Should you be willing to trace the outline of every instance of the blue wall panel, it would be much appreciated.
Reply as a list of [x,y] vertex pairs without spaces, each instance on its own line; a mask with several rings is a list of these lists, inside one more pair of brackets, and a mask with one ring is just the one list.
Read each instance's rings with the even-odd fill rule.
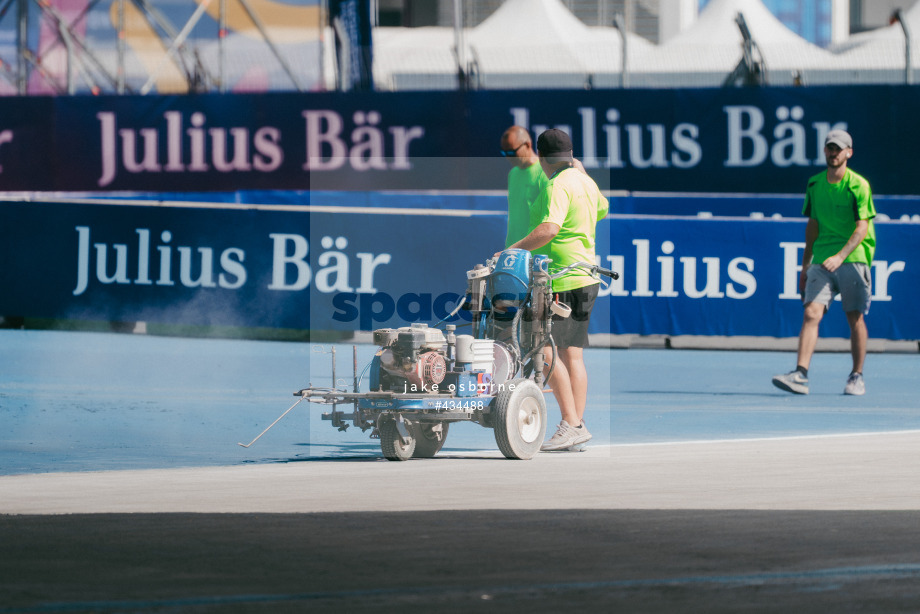
[[604,189],[655,192],[796,194],[809,176],[823,168],[823,137],[831,128],[844,127],[855,136],[853,167],[868,178],[878,194],[915,194],[913,140],[905,135],[920,133],[920,88],[904,86],[766,88],[676,90],[494,91],[341,94],[333,93],[169,96],[115,96],[0,99],[0,191],[97,191],[232,192],[238,190],[445,190],[502,189],[508,164],[498,156],[499,135],[514,122],[536,133],[555,125],[571,132],[576,154]]
[[[38,317],[260,327],[366,330],[416,321],[435,322],[446,314],[466,287],[465,272],[503,247],[505,216],[488,211],[380,212],[231,209],[196,207],[51,204],[0,202],[0,314]],[[613,215],[598,227],[598,252],[604,262],[621,273],[621,279],[603,288],[591,330],[595,333],[796,336],[802,318],[795,285],[805,224],[803,220],[699,219]],[[914,310],[920,299],[917,253],[920,224],[878,223],[878,249],[873,270],[875,295],[868,323],[873,338],[920,339],[920,322]],[[848,336],[845,319],[836,305],[823,324],[825,336]]]

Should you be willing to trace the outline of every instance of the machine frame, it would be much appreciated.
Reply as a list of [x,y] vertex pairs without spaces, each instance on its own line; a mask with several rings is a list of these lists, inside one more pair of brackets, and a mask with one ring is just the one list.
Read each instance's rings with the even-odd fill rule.
[[[602,274],[617,280],[618,274],[593,263],[577,262],[550,273],[550,258],[511,248],[467,272],[467,294],[445,321],[464,309],[471,315],[471,335],[457,335],[455,324],[445,325],[446,334],[425,324],[373,331],[378,350],[366,369],[371,371],[369,390],[362,392],[357,366],[357,346],[354,346],[354,388],[308,386],[294,393],[300,399],[249,444],[238,444],[247,448],[303,400],[332,407],[321,416],[342,432],[351,426],[371,431],[371,438],[379,438],[383,457],[395,461],[433,457],[442,449],[451,423],[472,422],[493,430],[498,448],[507,459],[530,459],[541,449],[547,426],[544,384],[554,369],[556,351],[548,368],[544,361],[544,347],[554,347],[552,332],[553,316],[569,317],[570,307],[552,300],[551,281],[574,269],[581,269],[599,281]],[[332,381],[337,384],[335,347],[332,351]],[[340,409],[339,405],[351,405],[350,411]]]

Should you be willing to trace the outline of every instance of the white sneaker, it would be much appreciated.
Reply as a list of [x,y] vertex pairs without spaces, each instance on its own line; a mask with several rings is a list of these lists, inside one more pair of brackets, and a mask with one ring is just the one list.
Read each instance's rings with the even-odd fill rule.
[[576,440],[574,445],[585,443],[590,440],[593,436],[588,430],[583,419],[580,424],[580,427],[575,430],[578,431],[579,435]]
[[541,451],[552,451],[565,449],[577,444],[578,439],[583,436],[583,430],[586,432],[586,429],[580,429],[572,426],[563,419],[557,427],[556,433],[548,440],[542,444]]
[[859,396],[865,394],[865,383],[862,374],[858,373],[851,373],[845,386],[844,394],[849,395],[855,395]]
[[573,427],[563,419],[557,427],[557,432],[547,441],[542,444],[541,451],[552,451],[568,449],[587,442],[593,437],[586,426],[583,419],[578,427]]
[[808,380],[800,371],[796,370],[786,374],[773,376],[772,382],[777,388],[797,394],[803,394],[807,395],[809,393]]

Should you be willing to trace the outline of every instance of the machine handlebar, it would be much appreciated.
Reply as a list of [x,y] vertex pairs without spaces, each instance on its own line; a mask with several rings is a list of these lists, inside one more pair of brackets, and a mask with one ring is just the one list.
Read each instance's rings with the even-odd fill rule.
[[611,279],[615,280],[619,279],[619,274],[611,269],[607,269],[599,266],[596,267],[596,272],[611,278]]
[[549,276],[553,279],[560,277],[571,270],[576,268],[580,268],[588,271],[591,275],[595,277],[599,274],[609,277],[614,280],[619,279],[619,274],[613,270],[604,268],[598,265],[582,261],[579,261],[564,267]]
[[[579,268],[587,271],[591,276],[599,279],[598,275],[603,275],[615,280],[619,279],[619,274],[614,270],[605,268],[595,264],[583,261],[579,261],[561,268],[550,275],[550,279],[556,279],[560,277],[573,269]],[[495,269],[498,260],[497,256],[495,258],[487,259],[485,267],[480,267],[467,273],[468,277],[470,279],[487,275]]]

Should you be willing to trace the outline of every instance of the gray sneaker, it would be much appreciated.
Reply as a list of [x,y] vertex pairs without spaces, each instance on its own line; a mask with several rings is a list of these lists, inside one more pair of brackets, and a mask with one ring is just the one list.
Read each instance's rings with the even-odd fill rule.
[[777,388],[797,394],[809,394],[808,379],[800,371],[796,370],[786,374],[773,376],[772,382]]
[[862,374],[858,373],[851,373],[845,386],[844,394],[849,395],[855,395],[859,396],[865,394],[865,383]]
[[549,451],[562,450],[570,447],[576,444],[582,429],[578,429],[572,426],[563,419],[557,427],[556,433],[548,440],[541,445],[541,451]]

